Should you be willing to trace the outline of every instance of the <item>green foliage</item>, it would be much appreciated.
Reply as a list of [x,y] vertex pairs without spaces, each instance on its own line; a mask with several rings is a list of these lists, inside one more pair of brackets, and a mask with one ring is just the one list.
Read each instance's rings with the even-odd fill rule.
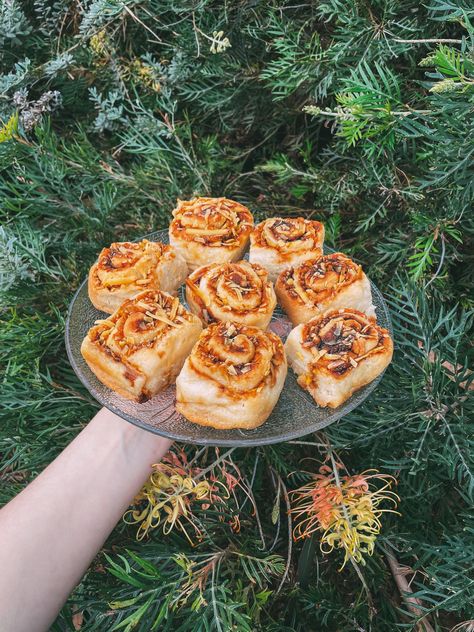
[[[62,345],[68,303],[100,249],[113,240],[132,239],[167,225],[176,200],[196,194],[226,195],[248,204],[258,220],[273,215],[302,215],[324,221],[328,244],[357,258],[386,293],[392,314],[396,351],[393,363],[369,401],[320,435],[266,448],[235,450],[231,456],[250,491],[251,500],[237,487],[224,520],[200,507],[195,511],[206,532],[195,548],[176,536],[153,535],[137,545],[134,527],[119,525],[51,630],[73,629],[74,608],[83,614],[82,630],[309,632],[324,630],[415,630],[420,615],[407,608],[387,564],[386,545],[409,571],[411,586],[437,632],[474,618],[472,505],[474,500],[472,365],[474,193],[474,10],[469,0],[386,0],[303,3],[275,0],[250,2],[139,0],[35,0],[27,3],[5,0],[0,3],[0,303],[0,502],[4,503],[41,471],[87,422],[97,405],[77,381]],[[339,572],[341,558],[322,555],[314,542],[291,546],[284,491],[298,487],[325,456],[328,440],[353,474],[371,467],[397,475],[401,517],[385,517],[376,551],[363,570],[365,588],[352,565]],[[204,468],[217,458],[214,451],[184,447]],[[241,530],[226,520],[238,512]]]
[[0,45],[2,48],[8,44],[15,45],[21,44],[21,40],[31,32],[31,27],[23,11],[20,3],[15,0],[1,0],[0,5]]
[[7,141],[12,139],[17,132],[18,128],[18,114],[14,112],[10,117],[3,125],[0,129],[0,143]]

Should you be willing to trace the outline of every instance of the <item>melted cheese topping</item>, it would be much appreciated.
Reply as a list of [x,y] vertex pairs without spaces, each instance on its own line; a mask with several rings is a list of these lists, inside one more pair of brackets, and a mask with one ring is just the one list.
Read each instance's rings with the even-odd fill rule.
[[123,358],[130,356],[144,346],[153,346],[159,338],[172,328],[178,327],[192,316],[179,302],[179,299],[157,290],[149,290],[141,293],[133,299],[126,300],[122,305],[110,318],[96,321],[96,325],[89,330],[89,336],[91,340],[102,347],[113,355]]
[[155,271],[162,257],[173,257],[172,248],[158,242],[151,242],[147,240],[143,240],[135,244],[131,242],[114,243],[108,248],[104,248],[100,253],[95,273],[97,285],[110,289],[133,284],[142,285],[144,290],[153,279]]
[[283,345],[279,337],[272,333],[262,331],[253,327],[227,323],[219,323],[210,326],[201,335],[190,356],[190,363],[194,371],[215,382],[231,396],[233,391],[240,398],[246,394],[253,396],[256,390],[262,389],[268,384],[273,386],[275,382],[276,368],[285,362]]
[[280,276],[278,284],[283,287],[290,297],[304,305],[316,305],[327,300],[355,281],[361,279],[363,274],[362,268],[342,253],[334,253],[316,258],[287,269]]
[[306,349],[310,350],[314,357],[311,366],[313,371],[323,368],[338,375],[342,375],[356,368],[360,362],[374,354],[385,351],[386,346],[390,344],[389,332],[375,324],[375,319],[368,317],[358,310],[342,309],[332,311],[312,320],[303,327],[302,334],[302,346]]
[[218,320],[213,313],[213,306],[225,311],[232,315],[260,311],[266,313],[269,309],[273,310],[275,301],[271,282],[268,281],[268,274],[264,268],[257,264],[251,264],[244,260],[236,263],[216,264],[201,267],[188,278],[186,283],[202,310],[206,310],[207,314],[206,321]]
[[173,219],[170,226],[170,231],[176,239],[198,242],[211,247],[233,247],[243,239],[247,238],[253,226],[253,218],[247,207],[226,198],[195,198],[189,201],[178,201],[178,206],[173,212]]
[[324,226],[319,222],[300,218],[271,218],[257,225],[253,234],[252,239],[253,244],[260,247],[272,248],[282,254],[286,254],[290,256],[310,250],[321,250],[324,234]]

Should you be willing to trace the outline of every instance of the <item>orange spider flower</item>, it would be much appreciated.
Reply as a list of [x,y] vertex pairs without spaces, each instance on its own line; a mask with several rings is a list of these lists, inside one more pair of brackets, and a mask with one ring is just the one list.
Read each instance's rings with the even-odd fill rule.
[[[340,463],[333,469],[325,465],[319,468],[319,474],[312,474],[312,481],[290,493],[294,507],[290,510],[296,521],[293,536],[295,541],[306,538],[318,531],[322,532],[321,541],[321,549],[323,553],[329,553],[335,549],[344,549],[343,568],[349,559],[364,564],[364,555],[373,555],[376,538],[381,529],[380,517],[383,512],[395,512],[391,509],[382,509],[378,506],[384,501],[392,502],[395,507],[400,498],[389,488],[397,481],[393,476],[379,473],[375,470],[368,470],[355,476],[339,476],[337,469],[342,468]],[[375,482],[383,483],[382,487],[376,488]]]

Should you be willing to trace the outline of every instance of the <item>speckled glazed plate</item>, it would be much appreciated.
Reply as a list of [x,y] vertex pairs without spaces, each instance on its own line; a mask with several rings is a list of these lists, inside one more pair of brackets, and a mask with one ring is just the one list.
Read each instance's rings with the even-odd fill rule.
[[[252,430],[216,430],[191,423],[175,410],[175,389],[174,385],[145,403],[139,404],[123,398],[101,383],[88,367],[80,352],[82,340],[96,320],[104,317],[104,313],[96,309],[88,299],[87,278],[78,289],[71,303],[66,324],[65,342],[70,362],[80,380],[97,401],[126,420],[151,432],[177,440],[196,444],[230,446],[253,446],[276,443],[296,438],[321,429],[336,421],[360,405],[370,394],[381,380],[381,374],[374,381],[357,392],[341,406],[335,409],[318,407],[308,393],[300,388],[290,367],[279,401],[267,421],[261,426]],[[381,292],[371,282],[373,299],[377,312],[378,324],[392,332],[389,313]],[[285,341],[292,324],[278,306],[274,313],[270,328]],[[168,232],[164,230],[147,235],[147,239],[168,243]],[[185,304],[184,291],[181,291],[181,300]]]

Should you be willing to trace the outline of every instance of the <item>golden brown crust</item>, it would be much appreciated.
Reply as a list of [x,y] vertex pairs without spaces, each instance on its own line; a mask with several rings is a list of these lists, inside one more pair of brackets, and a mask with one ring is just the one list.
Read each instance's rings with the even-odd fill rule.
[[[100,381],[109,388],[125,398],[140,400],[145,377],[140,370],[118,356],[112,353],[106,357],[87,336],[85,337],[81,346],[81,352],[88,365]],[[143,401],[148,397],[143,393]]]
[[84,340],[81,348],[84,358],[91,369],[103,383],[125,397],[139,401],[145,401],[174,381],[202,328],[199,319],[188,311],[179,303],[179,299],[158,290],[145,290],[132,299],[126,300],[114,314],[106,319],[96,321]]
[[200,267],[186,279],[186,298],[191,311],[199,316],[205,325],[220,321],[239,323],[266,329],[269,323],[276,304],[276,298],[272,283],[268,279],[268,274],[265,269],[257,264],[251,264],[245,260],[233,263],[215,264]]
[[267,269],[271,280],[275,280],[279,273],[290,265],[296,265],[308,259],[322,255],[322,251],[325,233],[323,224],[317,221],[298,218],[269,218],[256,226],[250,237],[250,251],[249,258],[251,262],[259,263]]
[[320,254],[322,249],[324,238],[324,225],[318,221],[305,219],[301,217],[295,218],[270,218],[256,225],[251,235],[252,247],[257,246],[263,248],[269,248],[275,251],[282,262],[292,262],[294,254],[305,253],[309,250],[313,251],[313,256]]
[[219,418],[215,411],[203,405],[198,405],[194,403],[184,403],[178,402],[175,409],[182,414],[191,422],[201,426],[213,428],[219,430],[242,429],[250,430],[260,426],[266,421],[274,406],[274,403],[269,411],[266,406],[261,406],[260,410],[256,410],[251,420],[237,417],[232,421],[227,418]]
[[370,318],[358,310],[350,309],[342,309],[328,312],[318,319],[314,319],[303,326],[302,335],[302,345],[315,354],[314,367],[331,373],[336,379],[340,379],[346,372],[354,369],[365,358],[381,352],[387,351],[392,346],[391,339],[387,330],[375,324],[375,318]]
[[258,426],[266,420],[277,401],[282,388],[286,374],[286,359],[282,342],[279,337],[270,332],[264,332],[257,328],[229,323],[216,323],[204,330],[177,379],[177,410],[192,422],[217,428],[250,428]]
[[374,314],[371,295],[370,284],[361,267],[344,254],[340,253],[334,253],[306,261],[298,265],[287,268],[279,275],[275,287],[278,300],[294,325],[305,322],[328,309],[350,305],[370,315]]
[[173,219],[169,227],[170,243],[174,245],[186,260],[191,270],[207,263],[233,261],[239,259],[248,243],[250,233],[253,227],[253,218],[248,208],[237,202],[224,198],[195,198],[189,201],[178,200],[178,205],[173,211]]
[[195,372],[207,377],[218,383],[230,398],[247,398],[253,396],[253,392],[267,384],[273,385],[275,377],[275,368],[283,362],[284,352],[280,338],[271,332],[265,333],[255,328],[227,323],[218,323],[203,331],[190,357],[190,362]]
[[291,364],[298,376],[298,383],[311,393],[317,403],[321,406],[337,407],[349,398],[355,391],[372,381],[390,363],[393,352],[393,343],[387,330],[377,325],[374,317],[369,317],[356,309],[340,309],[329,311],[292,330],[285,346]]
[[90,269],[88,281],[88,290],[90,299],[96,308],[107,313],[113,313],[123,301],[147,289],[159,289],[174,294],[187,277],[187,267],[185,262],[172,246],[145,240],[138,242],[117,242],[102,250],[97,261]]

